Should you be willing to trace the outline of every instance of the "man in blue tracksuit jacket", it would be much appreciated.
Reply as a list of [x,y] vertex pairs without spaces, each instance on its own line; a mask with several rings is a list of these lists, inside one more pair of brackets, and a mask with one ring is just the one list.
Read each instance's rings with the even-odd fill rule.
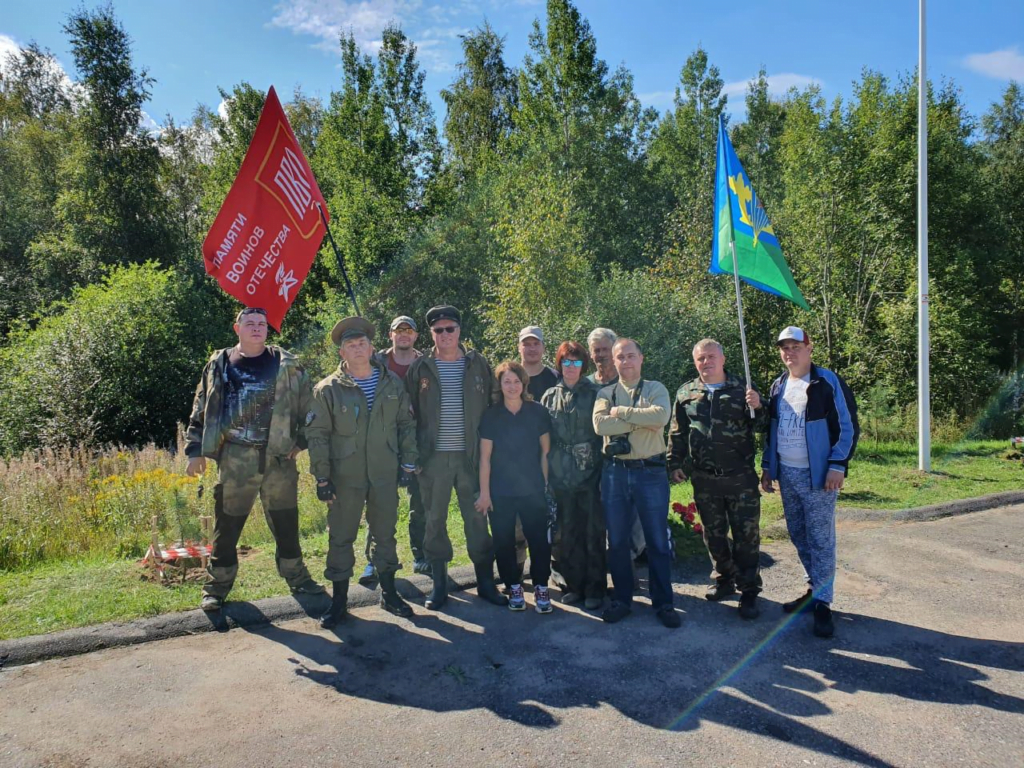
[[762,462],[761,486],[765,492],[773,493],[773,481],[778,480],[789,534],[804,568],[809,588],[804,595],[782,606],[787,614],[813,608],[815,635],[830,638],[835,630],[830,609],[836,566],[835,508],[859,435],[856,404],[851,390],[838,375],[811,362],[813,346],[805,330],[790,325],[779,334],[777,345],[787,370],[772,383],[769,395],[770,428]]

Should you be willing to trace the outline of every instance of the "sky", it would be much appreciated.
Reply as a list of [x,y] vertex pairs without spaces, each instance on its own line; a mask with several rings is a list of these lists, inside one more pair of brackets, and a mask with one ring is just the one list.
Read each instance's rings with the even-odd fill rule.
[[[296,87],[325,100],[341,84],[339,34],[351,30],[363,51],[376,51],[384,25],[393,20],[417,43],[429,93],[440,124],[445,110],[438,92],[454,79],[461,52],[459,36],[487,22],[506,39],[506,63],[519,66],[527,52],[532,22],[546,13],[543,0],[216,0],[157,3],[147,0],[112,0],[113,9],[134,42],[134,65],[145,68],[156,81],[145,112],[159,125],[169,116],[184,123],[200,103],[215,109],[222,101],[217,90],[245,81],[262,90],[273,84],[285,99]],[[865,67],[895,79],[916,69],[918,52],[918,3],[911,0],[858,0],[852,3],[805,0],[717,3],[671,0],[577,0],[596,37],[599,55],[613,69],[622,63],[632,72],[641,102],[662,111],[670,107],[683,62],[700,44],[722,73],[734,118],[742,118],[745,86],[763,64],[768,72],[771,90],[780,96],[790,87],[817,83],[826,97],[847,96]],[[952,0],[930,0],[927,11],[927,71],[931,81],[954,80],[971,112],[978,117],[999,99],[1011,79],[1024,83],[1024,4],[1019,0],[991,0],[978,4]],[[80,0],[4,0],[0,16],[0,53],[32,41],[50,49],[73,78],[73,62],[62,24]]]

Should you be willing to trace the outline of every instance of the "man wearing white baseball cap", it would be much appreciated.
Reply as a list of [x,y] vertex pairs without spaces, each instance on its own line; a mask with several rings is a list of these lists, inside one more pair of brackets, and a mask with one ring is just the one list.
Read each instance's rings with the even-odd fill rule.
[[762,461],[761,485],[764,492],[773,493],[773,481],[778,480],[788,531],[806,573],[808,588],[804,595],[782,606],[786,614],[813,609],[815,635],[830,638],[835,631],[831,611],[836,562],[835,505],[859,437],[856,401],[844,380],[833,372],[812,363],[813,345],[807,333],[799,327],[789,325],[780,333],[776,343],[787,370],[772,383],[769,394],[770,429]]

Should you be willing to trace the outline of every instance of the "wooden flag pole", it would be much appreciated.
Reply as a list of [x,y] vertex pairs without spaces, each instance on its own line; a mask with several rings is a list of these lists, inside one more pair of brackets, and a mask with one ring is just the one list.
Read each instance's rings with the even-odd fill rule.
[[[730,239],[730,244],[733,258],[734,276],[738,317],[740,331],[742,352],[747,388],[752,388],[749,360],[742,306],[740,283],[738,272],[738,261],[734,239]],[[755,417],[754,408],[749,408],[751,418]]]

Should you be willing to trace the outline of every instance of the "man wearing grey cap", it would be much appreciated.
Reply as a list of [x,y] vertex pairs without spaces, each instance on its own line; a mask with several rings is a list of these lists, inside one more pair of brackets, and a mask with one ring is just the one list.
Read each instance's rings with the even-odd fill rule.
[[493,545],[486,516],[473,508],[479,491],[480,421],[491,400],[493,377],[490,365],[481,354],[460,344],[461,315],[455,307],[444,305],[431,308],[425,317],[435,343],[430,352],[414,360],[406,375],[405,386],[411,398],[416,421],[417,442],[423,471],[419,479],[427,514],[424,551],[431,568],[433,589],[425,604],[428,609],[439,610],[447,602],[447,565],[454,555],[447,529],[448,506],[454,488],[463,520],[468,553],[475,567],[479,596],[497,605],[508,604],[495,588]]
[[543,394],[558,382],[558,374],[551,368],[544,363],[545,346],[543,332],[540,327],[533,325],[523,328],[518,334],[518,349],[520,356],[520,360],[529,377],[529,384],[527,390],[534,401],[539,403]]
[[814,365],[811,360],[813,346],[807,333],[801,328],[789,326],[780,333],[777,343],[782,361],[787,370],[774,381],[770,389],[768,414],[770,426],[762,462],[761,487],[767,493],[773,492],[773,480],[779,482],[787,528],[805,571],[808,588],[805,594],[782,606],[787,614],[812,609],[814,635],[827,638],[834,634],[834,625],[830,608],[836,565],[835,505],[857,443],[859,428],[855,398],[844,380],[830,370]]
[[317,497],[328,504],[329,547],[325,575],[334,585],[331,608],[319,621],[324,628],[332,628],[347,615],[347,591],[355,562],[353,548],[364,507],[373,543],[371,557],[379,577],[382,593],[380,606],[389,612],[406,618],[413,612],[397,593],[394,576],[399,566],[395,534],[398,503],[398,472],[415,473],[418,459],[414,426],[408,395],[401,379],[373,358],[373,326],[362,317],[349,317],[337,323],[332,332],[332,339],[339,348],[341,363],[336,371],[319,382],[313,390],[313,404],[305,419],[310,456],[310,471],[317,479]]

